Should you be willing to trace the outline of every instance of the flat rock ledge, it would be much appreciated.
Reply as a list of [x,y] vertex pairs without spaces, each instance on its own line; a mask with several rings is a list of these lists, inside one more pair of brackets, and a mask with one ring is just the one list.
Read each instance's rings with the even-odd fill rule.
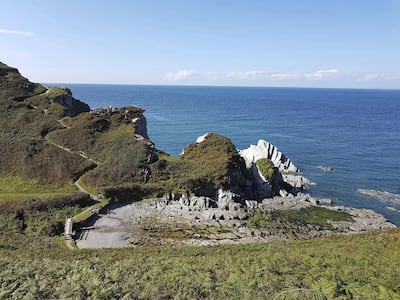
[[[247,200],[244,205],[232,202],[223,207],[210,207],[213,200],[202,197],[195,197],[191,199],[169,200],[165,198],[148,199],[127,205],[113,204],[109,207],[107,214],[100,215],[91,227],[83,228],[75,233],[74,238],[78,248],[115,248],[130,247],[140,245],[168,245],[175,246],[192,245],[196,246],[279,241],[302,238],[307,239],[335,234],[349,234],[377,230],[384,230],[397,227],[381,215],[371,210],[351,208],[342,206],[331,206],[331,199],[316,199],[307,194],[300,194],[296,196],[267,198],[260,202]],[[247,221],[255,210],[269,212],[291,210],[299,210],[312,206],[317,206],[340,212],[345,212],[351,215],[354,222],[327,220],[334,229],[328,230],[309,224],[293,232],[278,226],[258,229],[248,226]]]

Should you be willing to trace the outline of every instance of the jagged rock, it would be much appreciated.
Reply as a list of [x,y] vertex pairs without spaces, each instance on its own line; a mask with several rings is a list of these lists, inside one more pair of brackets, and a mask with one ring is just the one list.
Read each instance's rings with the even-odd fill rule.
[[239,150],[239,154],[243,157],[246,163],[246,167],[249,169],[257,160],[264,158],[271,160],[278,169],[282,172],[299,172],[299,170],[284,154],[279,151],[277,147],[264,140],[259,140],[257,145],[252,145],[247,149]]
[[241,197],[241,196],[230,191],[219,189],[217,193],[217,202],[218,208],[227,209],[229,209],[229,204],[235,202],[240,202],[242,198]]
[[282,177],[284,182],[285,182],[292,186],[293,188],[301,190],[306,189],[312,184],[312,182],[303,176],[298,174],[283,174]]
[[[239,154],[242,156],[251,175],[253,180],[253,189],[255,198],[258,199],[269,198],[278,195],[282,197],[285,197],[291,194],[295,195],[303,190],[307,189],[312,182],[300,174],[299,169],[283,154],[273,145],[263,140],[259,140],[257,145],[252,145],[247,149],[243,150],[239,150]],[[274,170],[273,175],[269,178],[265,178],[262,174],[257,165],[257,162],[261,159],[266,159],[271,161],[276,169]]]
[[258,202],[253,200],[245,200],[245,203],[248,208],[253,209],[254,209],[258,207]]

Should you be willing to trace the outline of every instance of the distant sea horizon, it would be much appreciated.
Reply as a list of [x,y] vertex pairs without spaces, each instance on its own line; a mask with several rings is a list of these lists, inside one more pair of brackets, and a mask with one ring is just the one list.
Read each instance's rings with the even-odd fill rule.
[[177,87],[210,88],[255,88],[278,89],[304,89],[343,90],[374,90],[381,91],[379,90],[396,91],[400,91],[400,87],[398,88],[380,88],[358,87],[325,87],[307,86],[309,87],[301,86],[272,86],[250,85],[212,85],[180,84],[160,83],[156,84],[150,83],[72,83],[58,83],[40,82],[40,84],[47,86],[65,87],[72,86],[76,86],[83,85],[87,86],[91,85],[96,86],[131,86],[154,87]]
[[[400,89],[386,89],[275,87],[221,86],[136,85],[116,84],[80,84],[46,83],[50,86],[63,86],[71,89],[74,97],[86,103],[92,108],[105,107],[137,106],[144,109],[148,124],[148,135],[157,148],[175,156],[179,154],[186,145],[194,143],[197,137],[207,132],[215,132],[230,138],[238,149],[243,149],[257,143],[258,139],[265,139],[276,146],[302,170],[303,175],[317,184],[309,189],[313,196],[321,198],[331,198],[335,204],[361,208],[369,208],[381,213],[392,222],[400,226],[400,206],[382,201],[359,193],[358,189],[368,189],[400,195],[400,178],[397,174],[400,167]],[[321,165],[332,167],[333,173],[326,173],[317,168]]]

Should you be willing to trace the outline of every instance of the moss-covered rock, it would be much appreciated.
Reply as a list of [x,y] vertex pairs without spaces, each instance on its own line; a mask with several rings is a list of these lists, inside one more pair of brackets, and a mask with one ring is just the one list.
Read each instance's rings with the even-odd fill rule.
[[165,169],[168,174],[169,180],[168,185],[170,190],[191,193],[197,196],[205,196],[215,198],[217,194],[218,189],[230,190],[239,194],[245,194],[248,183],[249,176],[245,164],[230,139],[214,133],[208,133],[202,141],[187,146],[181,156],[174,158],[164,156],[166,163]]

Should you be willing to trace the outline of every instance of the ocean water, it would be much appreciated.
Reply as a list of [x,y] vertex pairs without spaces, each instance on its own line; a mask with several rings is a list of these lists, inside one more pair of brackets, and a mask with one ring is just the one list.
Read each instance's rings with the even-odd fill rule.
[[[165,151],[172,155],[178,155],[186,145],[194,142],[197,137],[207,132],[215,132],[230,138],[238,149],[243,149],[263,138],[276,146],[300,168],[304,176],[316,183],[309,191],[313,196],[333,199],[336,204],[362,208],[369,208],[381,213],[391,221],[400,226],[400,212],[388,209],[388,205],[400,210],[400,206],[393,205],[359,193],[357,189],[367,189],[400,194],[400,90],[311,89],[299,88],[214,87],[163,86],[66,84],[75,97],[89,104],[92,108],[112,106],[117,107],[129,105],[138,106],[146,110],[145,115],[147,119],[149,136],[155,143],[157,148]],[[325,173],[318,169],[319,164],[334,168],[333,173]]]

